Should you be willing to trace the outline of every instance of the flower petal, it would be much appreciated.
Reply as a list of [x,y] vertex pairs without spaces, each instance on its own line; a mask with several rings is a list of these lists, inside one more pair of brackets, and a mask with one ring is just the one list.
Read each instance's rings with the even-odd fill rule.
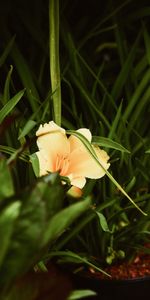
[[[65,133],[65,130],[58,126],[53,122],[49,122],[51,123],[45,124],[40,127],[36,134],[38,136],[37,140],[37,144],[40,151],[45,151],[43,153],[48,161],[51,160],[51,165],[54,171],[56,171],[54,167],[54,166],[56,163],[57,157],[59,156],[60,158],[65,156],[69,154],[70,150],[70,147],[69,142]],[[42,154],[39,156],[41,157]]]
[[38,156],[39,164],[40,173],[39,176],[41,176],[45,175],[49,172],[53,172],[54,171],[53,164],[52,159],[51,161],[51,156],[48,157],[45,152],[46,151],[42,150],[37,152],[36,151],[37,158]]
[[82,189],[86,183],[86,181],[85,177],[79,176],[77,177],[75,177],[71,179],[71,185],[79,188]]
[[85,177],[89,178],[94,179],[100,178],[106,174],[104,173],[106,173],[104,169],[108,169],[110,165],[110,164],[106,162],[108,161],[109,157],[105,151],[96,146],[92,146],[95,151],[100,163],[105,168],[100,167],[85,147],[79,148],[78,148],[70,154],[70,167],[68,171],[69,172],[73,174],[73,177]]
[[62,128],[55,123],[56,122],[51,121],[48,123],[44,123],[46,124],[40,125],[40,126],[36,133],[36,136],[38,136],[52,132],[60,132],[65,134],[65,129]]
[[[79,138],[75,137],[76,136],[72,135],[69,137],[70,147],[70,152],[74,151],[75,149],[80,147],[84,147],[83,143],[81,142]],[[83,136],[87,138],[90,143],[92,139],[92,136],[90,130],[85,128],[82,128],[76,131],[77,132],[78,132],[82,134]]]

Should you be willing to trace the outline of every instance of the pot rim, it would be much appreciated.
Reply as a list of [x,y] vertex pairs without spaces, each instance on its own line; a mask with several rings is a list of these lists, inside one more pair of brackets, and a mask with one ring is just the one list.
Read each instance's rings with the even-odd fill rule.
[[117,283],[122,283],[120,284],[125,283],[123,284],[127,283],[131,283],[150,281],[150,276],[148,275],[149,276],[144,276],[132,278],[117,279],[113,278],[105,279],[92,276],[91,277],[84,274],[77,274],[76,272],[75,277],[77,277],[78,276],[83,279],[98,282],[110,284]]

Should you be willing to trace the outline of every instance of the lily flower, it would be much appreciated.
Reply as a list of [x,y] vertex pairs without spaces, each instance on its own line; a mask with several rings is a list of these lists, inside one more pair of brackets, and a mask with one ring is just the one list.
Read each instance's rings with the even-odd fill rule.
[[[105,175],[105,171],[109,168],[110,164],[108,163],[109,157],[105,151],[100,149],[98,146],[92,145],[98,158],[100,163],[104,167],[102,168],[99,166],[83,144],[80,139],[72,135],[67,137],[65,129],[61,128],[52,121],[41,125],[36,133],[37,139],[37,145],[40,151],[36,152],[39,162],[40,176],[46,175],[50,172],[56,172],[58,171],[61,176],[65,176],[69,178],[72,185],[81,189],[83,188],[86,182],[86,178],[97,179],[102,177]],[[77,131],[87,138],[87,139],[91,144],[92,136],[90,130],[86,128],[82,128]]]

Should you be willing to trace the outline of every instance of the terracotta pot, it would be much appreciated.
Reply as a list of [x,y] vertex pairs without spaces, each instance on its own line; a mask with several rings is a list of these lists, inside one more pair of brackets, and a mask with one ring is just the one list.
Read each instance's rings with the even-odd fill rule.
[[117,280],[108,280],[98,279],[87,277],[86,277],[75,275],[73,280],[75,285],[75,288],[82,289],[90,289],[96,292],[98,296],[87,297],[89,298],[83,298],[88,300],[92,299],[92,300],[96,299],[103,300],[136,300],[149,299],[150,291],[150,278],[149,276],[140,278],[133,279]]

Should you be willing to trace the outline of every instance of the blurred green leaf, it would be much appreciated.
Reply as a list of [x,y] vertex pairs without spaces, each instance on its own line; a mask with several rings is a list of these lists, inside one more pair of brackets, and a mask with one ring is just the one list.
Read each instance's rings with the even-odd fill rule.
[[93,296],[96,295],[96,292],[86,289],[88,290],[75,290],[72,292],[71,293],[67,300],[75,300],[84,298],[89,296]]
[[13,183],[9,167],[5,158],[1,157],[0,158],[0,201],[5,198],[7,197],[11,197],[14,193],[14,190]]
[[38,183],[31,191],[27,190],[23,195],[22,204],[19,217],[16,222],[12,237],[12,242],[9,247],[9,251],[8,251],[4,261],[1,268],[0,277],[3,273],[3,280],[0,281],[3,286],[3,282],[9,282],[18,275],[22,274],[28,270],[30,266],[34,264],[35,259],[40,248],[40,243],[41,237],[45,227],[45,221],[46,213],[44,205],[41,198],[43,194],[41,190],[46,185],[43,183]]
[[147,60],[149,65],[150,65],[150,36],[146,27],[143,25],[144,34],[144,38],[146,51]]
[[1,243],[0,252],[0,267],[2,263],[7,250],[11,242],[11,236],[14,229],[15,223],[15,221],[19,214],[20,210],[21,202],[17,201],[14,202],[7,207],[0,211],[0,239]]
[[71,205],[72,206],[67,207],[58,213],[52,218],[48,224],[44,234],[42,244],[44,245],[48,243],[52,242],[60,236],[64,231],[70,225],[84,212],[88,209],[90,208],[91,201],[89,197],[88,197],[82,201],[79,202]]

